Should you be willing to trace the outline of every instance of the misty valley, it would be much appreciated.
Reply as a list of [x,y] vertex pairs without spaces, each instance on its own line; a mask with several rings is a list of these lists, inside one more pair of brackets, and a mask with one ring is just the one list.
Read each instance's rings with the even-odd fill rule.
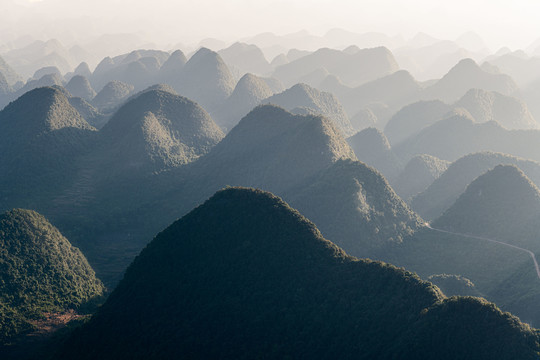
[[126,37],[111,36],[107,45],[67,46],[57,39],[0,46],[0,359],[540,359],[540,50],[484,52],[465,46],[478,40],[474,34],[460,41],[440,40],[422,34],[394,47],[380,33],[355,34],[336,29],[322,36],[263,34],[225,45],[209,41],[194,48],[154,49],[142,46],[125,51]]

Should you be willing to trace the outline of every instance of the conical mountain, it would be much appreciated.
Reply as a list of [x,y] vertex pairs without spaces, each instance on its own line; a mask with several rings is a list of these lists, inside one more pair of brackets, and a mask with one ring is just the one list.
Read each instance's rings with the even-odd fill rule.
[[[225,185],[252,186],[279,193],[328,167],[341,158],[355,159],[353,152],[333,122],[325,117],[309,115],[308,116],[294,115],[279,107],[270,105],[263,105],[257,107],[244,117],[210,153],[195,164],[193,171],[199,178],[197,184],[209,183],[204,186],[211,189],[210,194],[204,193],[205,198]],[[221,174],[217,178],[211,174]]]
[[486,152],[480,152],[467,155],[452,163],[445,172],[426,189],[413,198],[411,204],[414,210],[418,212],[422,217],[429,220],[437,218],[454,203],[472,181],[489,170],[500,164],[514,165],[521,169],[537,186],[540,186],[540,163],[533,161],[500,153]]
[[233,76],[225,63],[219,55],[215,52],[205,48],[202,48],[194,54],[185,65],[178,83],[178,88],[174,88],[179,94],[197,102],[208,111],[212,112],[230,96],[234,89],[235,83]]
[[478,122],[484,122],[493,120],[497,122],[507,129],[536,129],[540,127],[523,101],[513,97],[503,95],[496,92],[491,92],[479,89],[471,89],[457,102],[453,106],[465,108]]
[[346,113],[338,99],[332,94],[320,91],[305,84],[297,84],[283,92],[272,96],[263,101],[262,103],[278,105],[290,111],[295,108],[302,107],[309,108],[322,115],[332,119],[341,130],[345,136],[350,136],[354,131]]
[[89,78],[92,76],[92,73],[90,69],[88,64],[86,62],[82,62],[75,68],[74,73],[75,75],[79,75]]
[[179,78],[182,70],[187,62],[187,59],[184,53],[180,50],[176,50],[170,55],[168,59],[164,62],[159,71],[158,78],[159,82],[170,84],[171,86],[176,84],[175,80]]
[[62,72],[55,66],[47,66],[39,69],[35,71],[32,77],[34,79],[39,79],[46,75],[50,75],[53,74],[57,75],[62,79],[63,77]]
[[66,85],[66,90],[72,95],[83,99],[87,101],[91,101],[96,95],[96,93],[92,87],[91,87],[90,83],[86,77],[81,75],[75,75]]
[[434,100],[430,101],[420,101],[406,106],[393,115],[384,128],[384,132],[391,144],[395,145],[412,135],[416,134],[424,128],[442,119],[444,115],[450,111],[451,107],[439,100]]
[[261,103],[261,101],[273,95],[273,91],[271,89],[263,79],[255,75],[248,73],[243,76],[238,82],[233,92],[223,105],[220,110],[216,112],[216,121],[223,129],[230,130],[246,115],[254,108]]
[[271,72],[272,68],[264,56],[264,55],[260,48],[255,45],[236,42],[227,48],[219,51],[218,53],[228,65],[237,68],[242,74],[249,73],[265,75]]
[[128,84],[118,81],[112,81],[106,84],[101,91],[99,91],[92,101],[92,104],[97,108],[103,111],[110,111],[114,109],[122,103],[129,95],[133,93],[134,89],[133,85]]
[[6,105],[8,104],[11,98],[11,93],[13,92],[13,88],[11,87],[2,73],[0,71],[0,109],[1,109]]
[[2,347],[15,336],[33,329],[32,322],[41,318],[45,312],[59,312],[69,309],[74,309],[103,294],[104,288],[82,253],[76,248],[52,225],[41,215],[33,211],[17,209],[0,214],[0,353],[2,353]]
[[223,133],[204,109],[189,99],[162,90],[150,90],[144,92],[121,107],[107,123],[100,132],[103,147],[104,163],[110,162],[110,171],[123,173],[129,171],[157,171],[186,164],[206,153],[222,139]]
[[421,226],[422,221],[403,201],[392,189],[384,177],[377,171],[361,162],[348,160],[343,160],[337,162],[331,167],[288,192],[284,196],[292,206],[296,208],[317,225],[325,237],[329,239],[342,248],[349,254],[359,257],[373,257],[384,248],[402,242],[404,238],[410,235]]
[[469,185],[466,190],[444,214],[433,222],[432,227],[455,232],[476,235],[502,241],[526,248],[534,252],[540,251],[540,239],[538,239],[540,214],[540,190],[523,172],[513,165],[498,165],[493,169],[480,176]]
[[495,91],[505,95],[513,95],[518,91],[518,87],[512,78],[505,74],[492,74],[483,70],[471,59],[463,59],[456,65],[441,79],[436,83],[425,90],[423,97],[427,99],[438,99],[450,103],[456,101],[472,88],[482,89],[488,91]]
[[2,184],[3,206],[8,207],[10,203],[21,196],[31,202],[23,202],[24,206],[32,205],[42,196],[52,189],[59,187],[68,179],[76,158],[88,150],[89,146],[95,137],[95,131],[70,104],[68,100],[60,90],[46,87],[33,90],[23,95],[0,112],[0,151],[3,155],[0,159],[0,180]]
[[347,139],[347,141],[353,150],[357,158],[361,161],[375,168],[383,174],[388,179],[393,180],[399,173],[401,169],[401,165],[398,159],[393,152],[386,136],[378,129],[371,127],[358,132],[353,136]]
[[404,199],[407,200],[426,189],[449,168],[450,162],[442,160],[430,155],[422,154],[414,157],[410,160],[394,182],[394,188],[399,195]]
[[[321,359],[347,358],[370,359],[411,358],[407,355],[421,348],[421,358],[435,358],[452,352],[481,354],[477,359],[534,359],[538,350],[537,335],[517,319],[501,313],[494,305],[474,299],[452,299],[457,306],[450,307],[437,288],[413,274],[386,264],[353,258],[322,237],[315,226],[277,197],[259,190],[232,188],[220,192],[159,234],[133,262],[119,285],[89,323],[75,332],[55,356],[59,359],[176,358],[188,356],[193,359],[235,359],[303,357]],[[466,332],[456,326],[446,337],[447,342],[430,342],[447,331],[438,327],[437,318],[457,319]],[[469,303],[475,304],[473,313],[483,313],[472,321],[467,320]],[[508,347],[501,349],[488,344],[505,340]],[[474,335],[475,341],[453,342],[469,336]],[[487,325],[493,321],[498,323],[496,330]],[[418,331],[426,332],[426,337],[416,337]]]

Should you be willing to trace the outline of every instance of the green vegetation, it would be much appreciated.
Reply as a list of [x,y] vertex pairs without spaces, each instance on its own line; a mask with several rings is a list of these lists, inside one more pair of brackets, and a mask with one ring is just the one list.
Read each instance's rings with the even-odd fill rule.
[[[457,299],[446,300],[437,288],[409,272],[384,263],[356,259],[323,238],[315,226],[277,197],[258,190],[231,188],[222,191],[159,234],[132,263],[121,282],[91,321],[76,331],[55,358],[77,359],[212,358],[232,359],[273,358],[351,358],[362,359],[419,358],[445,358],[457,345],[452,342],[430,342],[445,334],[458,341],[473,336],[475,341],[463,341],[458,347],[460,353],[482,354],[474,359],[535,359],[539,353],[538,335],[516,319],[500,312],[494,305],[479,300]],[[440,326],[440,319],[453,326],[451,332]],[[493,344],[505,343],[508,348],[504,353]],[[481,315],[469,318],[474,311]],[[490,329],[491,324],[497,324],[497,329]]]
[[410,235],[421,226],[422,220],[397,196],[383,176],[374,169],[358,161],[346,160],[341,160],[314,177],[285,193],[284,198],[293,206],[317,225],[325,237],[332,241],[353,256],[362,257],[372,257],[387,247],[402,242],[404,238]]
[[57,312],[72,308],[79,308],[103,294],[104,288],[100,281],[96,279],[94,272],[80,251],[72,246],[44,217],[35,212],[27,210],[13,210],[0,215],[0,344],[5,345],[16,335],[32,329],[31,320],[39,319],[44,312]]

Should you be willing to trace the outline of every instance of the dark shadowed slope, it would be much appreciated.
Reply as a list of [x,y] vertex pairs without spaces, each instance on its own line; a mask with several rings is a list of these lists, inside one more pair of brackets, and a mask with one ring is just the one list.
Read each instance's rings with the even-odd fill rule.
[[92,101],[92,105],[93,105],[100,110],[105,112],[114,110],[118,106],[129,96],[133,93],[134,89],[133,85],[128,84],[118,81],[111,81],[104,86],[97,94]]
[[77,308],[90,300],[103,294],[104,288],[81,252],[70,244],[64,236],[42,216],[34,211],[16,209],[0,215],[0,354],[7,349],[2,347],[13,340],[16,335],[32,330],[34,327],[31,322],[40,318],[44,312],[57,312]]
[[421,219],[397,196],[383,176],[374,169],[360,162],[348,160],[339,161],[331,167],[286,193],[284,197],[296,208],[317,225],[325,236],[352,255],[359,257],[376,257],[378,251],[390,245],[399,243],[407,236],[413,233],[422,223]]
[[[460,298],[444,300],[438,289],[405,271],[386,264],[353,258],[322,237],[315,226],[277,197],[257,190],[232,188],[222,191],[159,234],[130,266],[123,280],[89,324],[76,332],[60,351],[56,358],[102,359],[135,358],[174,358],[186,356],[193,358],[251,359],[263,356],[269,358],[349,358],[366,359],[415,358],[420,359],[449,358],[448,353],[473,354],[475,359],[534,359],[538,350],[537,335],[517,319],[501,312],[493,305],[481,300]],[[442,320],[453,330],[438,326]],[[492,345],[504,342],[508,345],[503,348]],[[441,337],[447,340],[433,342]]]
[[59,189],[68,182],[78,157],[88,151],[95,138],[96,132],[69,103],[67,99],[60,90],[52,88],[39,88],[27,93],[6,107],[0,114],[0,176],[3,203],[2,208],[6,209],[11,207],[22,206],[34,208],[39,199]]
[[470,183],[479,176],[491,169],[500,164],[513,164],[520,168],[537,186],[540,185],[540,165],[538,162],[499,153],[483,152],[468,155],[461,158],[450,165],[447,170],[424,191],[415,196],[412,200],[411,205],[413,209],[426,219],[430,220],[439,216],[454,203]]

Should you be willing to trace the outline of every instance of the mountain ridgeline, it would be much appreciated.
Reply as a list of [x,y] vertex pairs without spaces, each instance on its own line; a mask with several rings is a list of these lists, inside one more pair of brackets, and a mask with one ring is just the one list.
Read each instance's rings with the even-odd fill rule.
[[[538,335],[516,318],[501,312],[493,305],[475,298],[445,298],[437,288],[413,274],[386,264],[353,258],[323,238],[315,226],[277,197],[258,190],[231,188],[220,192],[159,234],[132,263],[124,278],[92,320],[73,334],[55,356],[60,359],[176,358],[189,354],[190,358],[250,359],[256,357],[282,358],[286,357],[382,359],[399,358],[455,358],[448,354],[471,355],[476,359],[535,359],[538,349]],[[507,347],[495,346],[501,342],[507,342]]]

